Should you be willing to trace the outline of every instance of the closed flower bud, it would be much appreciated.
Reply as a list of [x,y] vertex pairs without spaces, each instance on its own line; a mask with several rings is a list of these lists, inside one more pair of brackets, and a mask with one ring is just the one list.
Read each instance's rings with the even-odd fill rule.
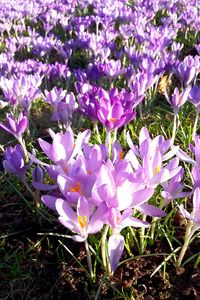
[[33,168],[32,173],[32,177],[34,182],[38,182],[43,183],[44,181],[44,173],[43,169],[39,166],[37,166]]

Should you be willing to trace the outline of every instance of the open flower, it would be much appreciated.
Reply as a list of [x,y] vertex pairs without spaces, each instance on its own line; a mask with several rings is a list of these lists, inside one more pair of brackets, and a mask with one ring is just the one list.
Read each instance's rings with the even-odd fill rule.
[[21,141],[23,133],[24,133],[27,127],[28,121],[27,117],[22,114],[24,113],[21,112],[18,117],[19,118],[15,119],[14,118],[11,114],[7,114],[6,117],[6,124],[0,123],[0,128],[4,129],[4,130],[13,135],[17,139],[20,141]]
[[56,201],[55,206],[58,213],[60,215],[59,220],[61,224],[75,233],[77,233],[71,237],[76,241],[82,242],[86,240],[89,234],[95,233],[101,230],[103,226],[105,218],[107,211],[107,206],[103,202],[91,215],[90,211],[90,207],[89,203],[86,198],[81,196],[78,200],[76,213],[69,204],[65,201],[59,198]]

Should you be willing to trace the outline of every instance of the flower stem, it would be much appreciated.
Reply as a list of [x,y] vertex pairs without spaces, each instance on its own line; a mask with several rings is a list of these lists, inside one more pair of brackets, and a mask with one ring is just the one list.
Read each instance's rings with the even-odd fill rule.
[[103,265],[106,271],[107,270],[108,272],[107,263],[107,256],[106,241],[107,235],[109,228],[108,224],[107,226],[106,224],[104,231],[102,235],[101,244],[101,253],[102,257]]
[[100,134],[97,122],[94,122],[94,128],[96,132],[97,139],[100,144],[102,143]]
[[[145,227],[141,227],[140,236],[140,252],[139,250],[140,254],[144,254],[143,253],[145,249],[145,245],[144,243],[145,241],[145,237],[144,239],[145,235]],[[142,220],[145,221],[146,221],[146,215],[143,215]]]
[[151,241],[152,245],[155,237],[156,224],[156,220],[157,222],[158,217],[153,217],[151,228]]
[[194,233],[192,229],[193,227],[193,221],[188,221],[188,223],[186,227],[186,231],[184,241],[184,243],[180,253],[179,256],[177,263],[177,266],[180,267],[184,256],[186,252],[191,238],[193,234]]
[[94,277],[94,275],[92,266],[91,253],[90,255],[89,245],[87,239],[85,241],[85,248],[87,257],[87,261],[90,273],[92,280]]
[[195,120],[193,130],[192,136],[192,140],[194,141],[196,133],[198,120],[198,112],[196,112]]
[[23,183],[33,198],[35,202],[36,209],[38,209],[40,207],[39,196],[40,195],[35,195],[37,194],[33,192],[26,181],[25,179],[23,182]]
[[105,143],[106,147],[108,150],[108,156],[112,155],[111,154],[111,149],[112,145],[111,140],[111,131],[107,129],[106,132],[106,139]]
[[173,129],[171,143],[173,146],[174,142],[177,128],[177,116],[175,113],[174,118],[173,125]]

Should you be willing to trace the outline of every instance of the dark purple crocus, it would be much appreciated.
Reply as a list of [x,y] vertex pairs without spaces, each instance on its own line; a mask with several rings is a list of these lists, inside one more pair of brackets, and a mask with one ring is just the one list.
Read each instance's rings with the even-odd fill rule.
[[199,113],[200,111],[200,87],[196,85],[194,85],[190,91],[189,96],[189,100],[195,107],[197,113]]
[[176,71],[176,73],[184,85],[186,87],[196,80],[197,77],[200,71],[200,61],[198,56],[193,57],[191,56],[186,56],[183,62],[180,62],[177,67],[175,73]]
[[7,147],[5,151],[5,158],[3,162],[3,166],[5,170],[9,173],[17,175],[23,182],[25,179],[25,174],[27,170],[29,167],[29,165],[26,165],[26,161],[24,151],[21,145],[18,144],[14,147]]
[[94,87],[90,87],[88,92],[87,92],[81,96],[79,96],[80,112],[86,115],[94,120],[98,120],[106,127],[109,132],[120,127],[126,124],[134,118],[135,118],[136,114],[133,110],[137,103],[137,99],[133,93],[129,93],[125,90],[119,91],[115,88],[108,92],[101,88]]
[[6,117],[6,124],[0,122],[0,128],[4,129],[4,130],[13,135],[17,139],[20,141],[22,140],[22,136],[26,129],[28,124],[28,120],[26,116],[24,116],[22,112],[21,112],[18,117],[19,118],[14,119],[14,118],[11,114],[7,114]]

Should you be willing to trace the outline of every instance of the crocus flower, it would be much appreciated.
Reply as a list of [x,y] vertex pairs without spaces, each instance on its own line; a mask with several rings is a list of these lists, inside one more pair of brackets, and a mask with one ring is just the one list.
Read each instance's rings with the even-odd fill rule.
[[73,133],[70,127],[68,127],[65,133],[59,133],[55,134],[50,128],[49,132],[53,140],[52,144],[49,143],[41,139],[38,140],[40,145],[40,146],[45,154],[55,163],[60,166],[65,170],[67,168],[67,164],[71,158],[75,157],[80,150],[83,143],[84,142],[88,142],[90,134],[89,130],[84,131],[83,133],[79,133],[75,143]]
[[24,151],[21,145],[17,144],[14,148],[12,147],[7,147],[5,151],[5,158],[3,162],[4,169],[9,173],[17,175],[23,182],[25,179],[25,174],[30,165],[26,165],[26,163]]
[[197,113],[199,113],[200,111],[200,87],[196,85],[194,85],[190,91],[189,96],[189,100],[195,107]]
[[54,87],[51,91],[47,91],[47,90],[44,91],[44,95],[43,97],[46,102],[50,104],[54,107],[65,97],[66,93],[66,91],[64,90],[61,89],[63,88],[58,89],[57,87]]
[[106,127],[108,131],[111,131],[120,127],[126,124],[134,118],[135,118],[136,114],[133,110],[133,109],[135,102],[134,94],[129,93],[124,90],[120,92],[116,89],[112,89],[109,93],[101,98],[99,102],[99,108],[97,112],[97,116],[99,121]]
[[89,203],[85,198],[81,196],[78,201],[77,206],[77,213],[71,208],[67,202],[63,200],[58,198],[55,205],[57,211],[59,215],[59,220],[65,227],[77,234],[71,237],[76,241],[81,242],[86,240],[89,234],[93,234],[101,230],[103,226],[107,210],[105,203],[102,203],[91,215]]
[[6,117],[6,125],[2,123],[0,123],[0,127],[11,134],[16,137],[19,141],[22,140],[22,136],[25,131],[27,127],[28,121],[27,117],[23,115],[22,111],[16,119],[10,114],[7,114]]
[[2,77],[0,81],[0,86],[2,89],[4,93],[6,100],[8,100],[11,104],[18,105],[25,111],[23,112],[28,112],[30,108],[32,101],[36,99],[39,96],[40,92],[39,87],[41,84],[42,79],[40,76],[32,75],[21,75],[19,76],[21,77],[17,78],[12,77],[9,79]]
[[181,182],[183,178],[184,173],[184,169],[182,168],[177,175],[176,175],[167,182],[162,183],[162,186],[164,190],[161,193],[161,194],[163,198],[162,207],[166,206],[169,202],[175,199],[187,197],[190,193],[188,192],[183,192],[184,185]]
[[108,212],[107,217],[107,221],[110,226],[111,226],[112,230],[112,234],[109,238],[108,243],[108,251],[111,268],[111,272],[114,272],[118,264],[123,252],[124,246],[124,238],[120,233],[122,229],[128,226],[139,227],[148,227],[149,223],[146,222],[133,217],[132,216],[133,212],[132,209],[126,209],[122,214],[115,208],[111,208]]
[[[154,190],[151,188],[144,188],[143,180],[138,177],[135,181],[127,170],[131,167],[128,163],[124,161],[119,165],[113,165],[109,159],[104,166],[103,164],[100,169],[97,175],[97,179],[93,187],[92,193],[92,197],[94,204],[98,205],[103,202],[105,202],[109,208],[113,207],[121,211],[127,208],[132,208],[145,202],[153,195]],[[127,196],[124,199],[124,194]]]
[[198,56],[193,57],[191,56],[186,56],[182,63],[180,62],[176,69],[176,73],[183,83],[185,87],[189,86],[192,82],[194,82],[198,75],[200,71],[200,61]]
[[188,100],[189,95],[191,87],[189,85],[188,87],[184,89],[182,93],[180,93],[177,87],[175,88],[174,92],[171,97],[171,100],[170,100],[168,95],[165,92],[166,99],[168,102],[172,107],[175,115],[177,115],[181,106]]

